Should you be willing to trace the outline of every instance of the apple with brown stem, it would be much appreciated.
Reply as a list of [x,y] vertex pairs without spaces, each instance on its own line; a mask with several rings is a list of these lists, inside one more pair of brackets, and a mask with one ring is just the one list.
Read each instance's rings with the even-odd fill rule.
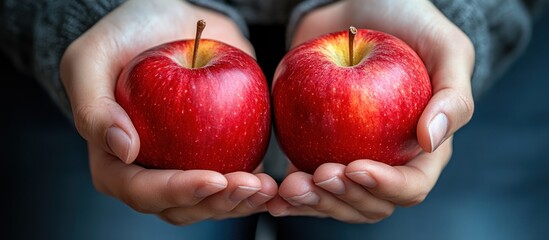
[[351,27],[349,30],[325,35],[299,45],[286,54],[275,72],[272,93],[276,137],[282,150],[296,167],[305,172],[313,173],[317,167],[324,163],[331,162],[346,164],[358,159],[370,159],[393,165],[404,164],[422,151],[417,141],[416,128],[419,118],[431,97],[432,87],[428,73],[421,59],[407,44],[393,36],[382,32]]
[[165,43],[145,51],[134,58],[121,73],[118,80],[115,93],[117,102],[124,108],[132,121],[140,137],[141,147],[136,162],[148,168],[171,169],[206,169],[225,173],[237,171],[253,171],[260,163],[268,146],[270,131],[270,109],[268,85],[262,72],[254,58],[239,49],[215,40],[201,39],[201,35],[206,23],[202,20],[197,23],[196,38]]

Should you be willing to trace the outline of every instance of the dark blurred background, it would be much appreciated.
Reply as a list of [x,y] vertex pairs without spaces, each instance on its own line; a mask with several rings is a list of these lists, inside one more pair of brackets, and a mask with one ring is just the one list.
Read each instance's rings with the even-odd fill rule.
[[[365,239],[482,239],[546,239],[549,233],[549,122],[549,15],[536,24],[532,41],[525,53],[502,78],[489,94],[478,100],[473,120],[456,135],[453,159],[443,173],[437,185],[424,203],[415,207],[398,209],[393,216],[376,225],[349,225],[326,219],[300,218],[283,218],[275,222],[270,216],[262,216],[263,221],[270,225],[266,229],[277,233],[281,239],[340,239],[357,233]],[[208,221],[190,227],[173,227],[153,216],[138,214],[117,200],[100,194],[93,188],[88,170],[86,146],[71,124],[53,104],[43,89],[34,80],[15,71],[5,57],[0,56],[0,74],[2,81],[0,92],[1,115],[0,124],[0,239],[186,239],[192,233],[221,239],[227,233],[239,240],[249,236],[251,229],[239,225],[254,226],[255,217],[220,223]],[[259,62],[270,80],[279,61],[285,53],[283,26],[251,26],[251,39],[255,46]],[[209,230],[215,225],[216,231]]]

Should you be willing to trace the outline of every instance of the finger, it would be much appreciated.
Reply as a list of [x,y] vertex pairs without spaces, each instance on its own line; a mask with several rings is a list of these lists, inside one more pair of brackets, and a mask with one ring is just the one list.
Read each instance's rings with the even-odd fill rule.
[[474,105],[471,94],[467,96],[452,88],[449,88],[437,91],[430,101],[419,120],[417,130],[418,140],[423,149],[428,152],[434,152],[444,141],[455,133],[459,129],[469,122],[472,116],[474,109]]
[[[267,203],[267,209],[274,217],[291,216],[304,216],[325,217],[329,217],[329,216],[314,209],[308,205],[296,202],[291,199],[292,197],[301,196],[301,200],[304,200],[304,193],[311,193],[310,189],[312,184],[310,178],[307,184],[307,177],[303,176],[305,173],[297,171],[294,171],[286,177],[279,187],[279,194],[272,200]],[[316,193],[313,193],[308,195],[312,197],[313,202],[309,200],[309,204],[316,204],[320,199],[315,200]],[[305,182],[300,181],[300,178],[304,178]]]
[[289,208],[290,214],[304,214],[310,216],[315,216],[319,217],[324,216],[328,216],[338,220],[353,223],[364,222],[371,223],[379,220],[371,219],[364,215],[348,204],[340,199],[330,192],[326,191],[315,185],[311,175],[303,172],[295,172],[295,173],[288,175],[281,185],[279,192],[280,196],[296,208]]
[[237,204],[258,192],[258,191],[262,189],[262,183],[260,178],[253,174],[244,172],[235,172],[231,173],[225,174],[229,184],[226,190],[217,194],[210,199],[210,201],[203,203],[206,205],[221,205],[224,203],[229,202],[233,204],[233,207],[229,207],[225,209],[222,208],[220,212],[226,212],[233,209]]
[[255,175],[261,182],[261,189],[257,192],[249,197],[246,201],[245,205],[249,208],[254,209],[261,206],[263,210],[266,206],[263,206],[266,202],[270,200],[276,195],[278,191],[278,187],[276,182],[273,178],[268,175],[264,173],[260,173]]
[[276,195],[274,198],[266,203],[266,207],[270,214],[275,217],[289,216],[290,213],[289,208],[293,208],[291,207],[293,206],[283,199],[280,195]]
[[364,187],[375,196],[392,202],[402,206],[410,206],[418,204],[423,201],[436,182],[442,170],[448,161],[451,154],[451,140],[449,140],[433,153],[423,153],[403,166],[390,166],[383,163],[371,160],[358,160],[353,162],[348,165],[345,171],[345,176]]
[[278,189],[276,181],[271,177],[264,173],[260,173],[255,175],[260,179],[261,183],[261,189],[257,192],[246,199],[242,201],[231,211],[226,214],[217,215],[212,219],[222,219],[238,217],[247,216],[256,213],[263,212],[267,210],[266,205],[267,202],[275,197]]
[[223,190],[206,198],[196,205],[188,207],[178,207],[166,209],[159,214],[161,218],[175,225],[185,225],[208,219],[214,218],[220,216],[226,215],[240,204],[244,200],[261,190],[261,180],[253,174],[242,172],[233,172],[225,175],[228,184],[227,187]]
[[360,185],[349,179],[345,175],[345,165],[333,163],[328,163],[320,166],[315,172],[313,176],[313,180],[317,186],[333,194],[338,198],[354,208],[364,216],[373,222],[381,220],[391,215],[395,211],[395,206],[392,202],[373,196],[370,192]]
[[156,213],[168,208],[182,206],[192,206],[197,204],[204,198],[223,190],[227,187],[227,179],[221,174],[213,171],[203,170],[191,170],[187,171],[175,170],[158,170],[146,169],[136,165],[127,165],[121,162],[109,154],[89,144],[90,154],[90,166],[95,185],[98,190],[121,200],[137,211],[145,213]]

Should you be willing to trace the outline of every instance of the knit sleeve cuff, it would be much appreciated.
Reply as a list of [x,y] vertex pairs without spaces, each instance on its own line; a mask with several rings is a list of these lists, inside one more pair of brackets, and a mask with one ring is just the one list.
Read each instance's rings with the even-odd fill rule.
[[70,1],[70,4],[65,1],[53,1],[43,5],[47,9],[41,9],[37,16],[37,22],[34,28],[33,40],[34,44],[33,70],[35,78],[44,86],[57,105],[62,109],[63,113],[70,118],[72,117],[71,110],[68,98],[60,79],[59,67],[61,59],[67,46],[90,28],[105,15],[117,7],[122,4],[123,0],[100,0],[96,1],[88,0],[81,0],[79,1]]
[[303,17],[308,13],[318,8],[329,4],[338,1],[336,0],[306,0],[301,3],[295,7],[290,16],[289,21],[287,26],[286,39],[286,45],[288,49],[290,45],[297,27],[297,26]]
[[186,0],[190,3],[198,6],[213,10],[225,15],[233,20],[237,25],[240,29],[242,33],[245,37],[249,38],[249,30],[247,26],[246,22],[243,16],[236,10],[230,6],[219,1],[203,0]]

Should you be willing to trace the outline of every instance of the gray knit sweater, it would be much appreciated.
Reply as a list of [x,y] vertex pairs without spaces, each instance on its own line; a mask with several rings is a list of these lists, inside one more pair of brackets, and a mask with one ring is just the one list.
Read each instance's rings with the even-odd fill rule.
[[[0,48],[13,62],[18,69],[25,73],[29,73],[43,85],[58,105],[66,112],[70,111],[68,101],[59,79],[59,62],[67,46],[96,22],[123,2],[122,0],[2,0],[0,7]],[[434,0],[432,1],[444,14],[467,34],[474,44],[476,54],[475,69],[473,77],[473,89],[476,96],[490,87],[500,74],[511,64],[527,45],[531,32],[533,16],[548,4],[548,0]],[[333,2],[333,0],[261,0],[226,0],[190,0],[189,2],[217,10],[231,17],[247,35],[246,23],[285,23],[288,27],[288,36],[292,35],[294,29],[301,16],[318,7]]]

